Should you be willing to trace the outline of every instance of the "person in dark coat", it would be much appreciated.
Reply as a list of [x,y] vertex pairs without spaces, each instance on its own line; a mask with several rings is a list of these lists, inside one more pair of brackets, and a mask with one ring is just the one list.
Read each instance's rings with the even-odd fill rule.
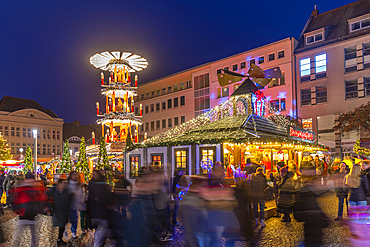
[[108,206],[112,203],[113,199],[111,189],[107,183],[103,171],[98,170],[94,170],[93,174],[94,182],[89,185],[88,213],[91,219],[92,227],[96,229],[95,234],[95,239],[94,246],[97,247],[104,246],[105,238],[109,236],[109,230],[108,225],[109,215]]
[[321,191],[321,177],[316,175],[316,169],[313,167],[306,167],[302,169],[302,175],[303,185],[299,191],[297,197],[293,210],[295,219],[300,222],[304,222],[304,245],[310,247],[321,246],[322,242],[322,229],[328,226],[330,222],[328,218],[321,210],[316,200],[319,195],[318,191]]
[[259,224],[258,219],[258,204],[260,207],[260,218],[261,228],[265,227],[264,218],[265,197],[265,193],[264,192],[267,186],[267,180],[264,174],[263,173],[263,168],[259,167],[261,168],[257,168],[256,173],[254,173],[251,177],[251,184],[250,182],[251,190],[251,196],[253,203],[254,217],[256,222],[256,226],[260,225]]
[[[364,175],[367,179],[370,185],[370,161],[366,160],[365,160],[363,161],[362,161],[360,165],[361,165],[362,171],[361,170],[361,175]],[[370,205],[370,196],[368,192],[367,197],[367,205]]]
[[338,196],[338,217],[334,220],[339,221],[343,220],[343,211],[344,201],[346,201],[347,211],[348,209],[348,189],[343,186],[343,182],[344,178],[348,173],[346,169],[346,165],[344,162],[340,164],[340,168],[334,171],[333,175],[332,176],[334,183],[334,187],[336,195],[337,198]]
[[234,211],[240,225],[240,234],[245,237],[247,241],[251,241],[252,240],[254,231],[251,222],[251,202],[250,195],[248,189],[247,182],[243,180],[236,182],[235,192],[236,190],[235,196],[238,203],[238,205],[235,209]]
[[49,207],[50,212],[52,213],[53,227],[59,227],[58,245],[63,245],[65,244],[62,239],[66,223],[67,225],[68,219],[69,207],[72,199],[70,194],[67,189],[67,179],[59,179],[56,185],[47,192],[48,196],[52,199],[52,203]]
[[11,197],[10,193],[9,193],[12,188],[14,184],[15,180],[14,181],[13,171],[9,171],[9,173],[6,177],[2,185],[3,191],[7,192],[6,193],[7,200],[6,201],[7,206],[10,206],[11,204]]
[[5,174],[3,170],[0,170],[0,199],[3,194],[4,189],[3,188],[3,184],[6,178]]

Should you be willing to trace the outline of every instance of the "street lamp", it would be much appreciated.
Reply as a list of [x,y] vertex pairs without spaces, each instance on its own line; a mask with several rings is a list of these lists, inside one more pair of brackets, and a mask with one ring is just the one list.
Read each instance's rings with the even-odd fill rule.
[[35,129],[33,130],[34,146],[34,167],[35,179],[37,179],[37,171],[36,173],[37,165],[37,129]]

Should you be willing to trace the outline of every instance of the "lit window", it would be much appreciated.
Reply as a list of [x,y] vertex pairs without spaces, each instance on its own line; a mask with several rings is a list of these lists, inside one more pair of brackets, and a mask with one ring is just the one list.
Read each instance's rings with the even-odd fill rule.
[[271,100],[270,103],[270,108],[275,109],[273,110],[279,111],[279,99],[275,100]]
[[139,173],[140,160],[140,156],[138,155],[130,155],[130,178],[137,177]]
[[315,61],[316,73],[319,73],[326,72],[326,54],[323,54],[315,56]]
[[162,166],[162,160],[163,154],[152,154],[152,165],[157,165]]
[[182,168],[185,172],[187,169],[187,155],[187,149],[175,149],[175,162],[176,168]]
[[358,96],[358,85],[357,78],[356,80],[346,81],[345,84],[345,97],[346,99],[357,98]]
[[304,58],[306,59],[301,59],[300,62],[300,73],[301,77],[303,77],[309,75],[310,75],[310,58]]
[[[216,151],[214,147],[210,148],[200,148],[202,159],[202,160],[206,160],[209,159],[213,162],[214,162],[216,157],[215,158],[216,152]],[[206,169],[200,168],[202,169],[201,172],[203,174],[208,174],[208,169]]]
[[260,64],[264,63],[264,56],[262,56],[258,58],[258,63]]

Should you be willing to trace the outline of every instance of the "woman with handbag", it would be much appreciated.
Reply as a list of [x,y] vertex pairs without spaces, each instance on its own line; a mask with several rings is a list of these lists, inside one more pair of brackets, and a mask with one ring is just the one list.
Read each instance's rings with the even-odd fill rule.
[[259,167],[261,168],[257,168],[256,173],[254,173],[251,177],[251,196],[253,203],[254,218],[256,222],[256,226],[260,225],[259,224],[258,217],[258,206],[259,204],[260,212],[260,220],[261,228],[265,227],[266,225],[264,222],[264,218],[265,196],[265,190],[267,187],[267,180],[263,172],[263,168]]

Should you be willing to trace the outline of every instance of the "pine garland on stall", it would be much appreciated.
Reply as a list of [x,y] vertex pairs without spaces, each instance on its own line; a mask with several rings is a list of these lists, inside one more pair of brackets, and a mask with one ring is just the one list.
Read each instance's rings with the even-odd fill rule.
[[27,146],[27,147],[24,160],[24,165],[23,172],[26,173],[29,171],[33,171],[33,164],[32,155],[32,151],[30,146]]
[[69,148],[69,142],[67,139],[64,144],[64,148],[62,158],[61,166],[59,170],[59,173],[69,173],[71,172],[72,164]]
[[10,149],[7,142],[0,133],[0,160],[8,160],[12,158],[12,156],[10,152]]
[[76,171],[84,174],[85,182],[88,182],[90,174],[89,167],[86,155],[86,151],[85,138],[83,137],[82,136],[81,141],[79,155],[77,164],[76,165]]

